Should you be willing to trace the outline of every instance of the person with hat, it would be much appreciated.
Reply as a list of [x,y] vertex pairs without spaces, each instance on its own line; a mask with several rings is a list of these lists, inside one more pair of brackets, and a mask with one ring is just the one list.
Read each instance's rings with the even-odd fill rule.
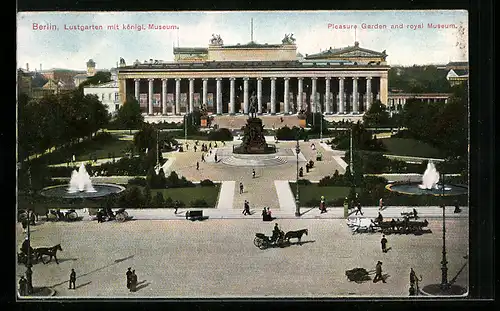
[[76,289],[75,282],[76,284],[76,273],[74,269],[71,269],[70,277],[69,282],[69,289]]
[[131,292],[135,292],[137,289],[137,276],[134,269],[133,271],[132,269],[131,279],[130,290]]
[[373,280],[374,283],[379,282],[377,281],[382,280],[383,283],[386,283],[382,275],[382,262],[380,261],[378,261],[376,265],[376,274]]

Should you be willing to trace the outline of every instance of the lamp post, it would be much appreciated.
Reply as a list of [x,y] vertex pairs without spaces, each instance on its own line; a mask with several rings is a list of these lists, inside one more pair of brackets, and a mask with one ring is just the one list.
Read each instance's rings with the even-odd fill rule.
[[298,136],[297,138],[296,147],[296,163],[297,167],[296,174],[296,197],[295,199],[296,203],[296,207],[295,216],[299,217],[301,216],[300,211],[299,191],[299,182],[298,184],[299,178],[299,163],[298,159],[300,151],[299,140]]
[[441,177],[442,183],[441,193],[443,201],[442,207],[443,211],[443,233],[442,240],[443,238],[442,255],[441,265],[442,275],[442,280],[440,286],[442,290],[446,290],[449,289],[450,285],[447,278],[447,274],[448,270],[447,266],[446,249],[446,244],[445,240],[446,238],[445,213],[444,194],[445,188],[444,177],[444,173],[441,173]]
[[184,126],[185,146],[187,143],[187,114],[185,114],[184,117]]

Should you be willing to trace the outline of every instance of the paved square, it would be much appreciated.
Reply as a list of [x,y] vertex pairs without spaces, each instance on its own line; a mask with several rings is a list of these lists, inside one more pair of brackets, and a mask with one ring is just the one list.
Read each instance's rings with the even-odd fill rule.
[[[49,286],[55,288],[58,297],[276,297],[399,296],[408,296],[410,266],[423,278],[422,285],[439,282],[441,273],[440,266],[442,241],[441,220],[431,220],[429,226],[432,232],[421,236],[407,235],[388,235],[389,253],[382,253],[380,247],[380,234],[352,234],[343,219],[278,219],[280,227],[285,231],[309,228],[309,235],[303,237],[304,244],[261,250],[254,246],[253,241],[256,231],[270,235],[274,224],[255,219],[209,220],[202,222],[179,220],[161,221],[139,220],[122,223],[112,222],[99,224],[95,222],[84,221],[73,223],[42,223],[32,228],[32,243],[33,247],[50,246],[61,243],[63,251],[58,253],[60,263],[36,264],[33,269],[33,286]],[[447,244],[449,276],[450,281],[466,262],[463,257],[468,254],[468,219],[454,219],[447,221]],[[359,284],[347,280],[345,270],[357,267],[373,270],[378,259],[383,262],[383,273],[388,275],[386,284],[369,281]],[[125,274],[128,266],[135,269],[140,283],[137,292],[131,293],[126,289]],[[77,274],[77,290],[68,290],[67,280],[73,267]],[[468,283],[468,267],[458,276],[456,283],[465,287]],[[17,238],[19,247],[23,238],[22,230],[18,224]],[[25,272],[24,265],[18,265],[17,276]]]

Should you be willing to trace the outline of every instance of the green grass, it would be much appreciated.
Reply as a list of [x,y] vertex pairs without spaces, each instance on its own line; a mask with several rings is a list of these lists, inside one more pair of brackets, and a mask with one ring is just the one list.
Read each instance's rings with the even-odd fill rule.
[[404,138],[386,138],[380,140],[384,145],[387,149],[386,155],[387,154],[406,156],[425,157],[434,158],[439,158],[443,157],[442,152],[439,150],[428,144],[414,139]]
[[157,192],[161,192],[164,198],[170,197],[173,201],[178,200],[184,202],[189,207],[190,202],[198,199],[202,199],[206,201],[210,207],[215,208],[220,190],[220,184],[216,184],[215,187],[203,187],[199,186],[186,188],[155,189],[151,189],[151,195],[153,199]]
[[74,153],[76,161],[86,161],[91,159],[95,156],[97,159],[108,158],[110,154],[114,154],[115,157],[123,157],[125,154],[124,150],[133,144],[132,141],[119,140],[118,138],[113,135],[113,139],[104,141],[84,141],[70,148],[59,149],[49,154],[44,155],[43,158],[47,159],[49,164],[54,164],[65,163],[72,158]]
[[[301,206],[306,206],[307,202],[314,200],[320,200],[321,196],[324,196],[327,203],[336,200],[342,199],[349,195],[349,187],[339,187],[335,186],[323,187],[319,187],[318,184],[312,184],[310,185],[299,185],[299,199]],[[295,198],[296,192],[296,183],[289,183],[294,196]],[[355,190],[360,191],[360,189],[358,188]]]

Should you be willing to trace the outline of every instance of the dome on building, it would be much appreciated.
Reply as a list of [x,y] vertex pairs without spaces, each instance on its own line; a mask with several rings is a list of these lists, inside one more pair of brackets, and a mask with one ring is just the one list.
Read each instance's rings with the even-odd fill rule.
[[87,65],[87,67],[95,67],[95,63],[92,59],[88,59],[90,60],[86,63]]

